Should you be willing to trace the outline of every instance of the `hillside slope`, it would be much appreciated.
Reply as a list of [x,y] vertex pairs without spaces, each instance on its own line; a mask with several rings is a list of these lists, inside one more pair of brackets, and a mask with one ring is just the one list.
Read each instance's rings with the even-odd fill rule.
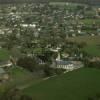
[[33,100],[88,100],[88,97],[90,97],[94,96],[99,93],[100,95],[100,70],[96,69],[83,68],[72,72],[67,73],[63,75],[55,77],[45,81],[39,83],[28,88],[24,90],[25,93],[32,96],[33,98]]

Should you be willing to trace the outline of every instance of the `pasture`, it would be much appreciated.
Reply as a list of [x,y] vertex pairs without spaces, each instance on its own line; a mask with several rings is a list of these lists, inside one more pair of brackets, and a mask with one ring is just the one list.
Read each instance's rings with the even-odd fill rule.
[[100,56],[100,36],[80,36],[76,37],[72,37],[68,39],[71,41],[73,41],[78,43],[85,42],[87,44],[82,50],[88,53],[89,55],[94,56]]
[[40,82],[25,89],[24,88],[24,93],[29,95],[33,97],[33,100],[88,100],[88,97],[90,97],[94,96],[99,93],[100,95],[100,70],[96,69],[95,69],[84,68],[80,69],[70,72],[67,73],[59,76],[53,77],[47,80]]

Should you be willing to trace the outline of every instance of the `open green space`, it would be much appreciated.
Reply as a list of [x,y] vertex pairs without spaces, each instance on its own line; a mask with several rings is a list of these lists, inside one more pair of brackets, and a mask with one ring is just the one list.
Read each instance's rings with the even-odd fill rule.
[[30,75],[30,72],[22,68],[18,67],[13,67],[9,69],[9,72],[12,77],[17,78],[21,78],[22,76],[26,77],[24,76]]
[[11,70],[10,68],[8,72],[10,76],[10,81],[8,81],[7,85],[10,86],[15,86],[19,88],[27,85],[31,84],[31,82],[39,81],[37,80],[39,79],[32,74],[32,73],[25,69],[18,67],[12,67]]
[[100,36],[77,36],[79,37],[75,37],[69,38],[70,41],[74,41],[78,43],[85,42],[87,45],[81,50],[85,51],[92,56],[100,56]]
[[33,100],[88,100],[88,97],[91,97],[99,93],[100,93],[100,70],[96,69],[83,68],[81,69],[80,69],[70,72],[67,73],[59,76],[53,77],[47,80],[41,82],[37,84],[31,86],[31,87],[24,89],[24,93],[29,95],[33,97]]
[[6,82],[2,84],[1,82],[0,87],[0,94],[4,93],[2,92],[4,91],[8,88],[14,88],[12,87],[21,89],[26,87],[41,80],[40,78],[35,78],[33,74],[25,69],[18,67],[13,67],[9,69],[8,72],[9,76],[9,80]]
[[83,50],[87,52],[89,54],[93,56],[100,56],[100,47],[96,45],[89,45],[87,46],[83,49]]
[[82,22],[86,25],[92,25],[93,24],[100,25],[100,19],[84,19],[80,20]]
[[23,83],[27,83],[28,79],[28,78],[32,78],[30,76],[30,74],[27,70],[21,69],[18,67],[13,67],[8,70],[9,76],[9,80],[3,84],[1,82],[0,87],[0,91],[2,94],[3,90],[4,92],[6,88],[13,87],[18,85],[18,86],[22,84]]
[[5,60],[9,59],[9,55],[10,55],[9,51],[5,49],[1,49],[0,47],[0,60]]

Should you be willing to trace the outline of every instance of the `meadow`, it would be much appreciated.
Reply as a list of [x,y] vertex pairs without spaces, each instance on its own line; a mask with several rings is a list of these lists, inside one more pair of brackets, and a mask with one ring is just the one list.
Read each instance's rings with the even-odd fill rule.
[[73,41],[78,43],[85,42],[86,44],[86,45],[82,50],[88,53],[89,55],[94,56],[100,56],[100,36],[79,36],[77,37],[72,37],[68,39],[71,41]]
[[100,19],[87,19],[89,18],[85,19],[79,20],[86,25],[91,25],[95,23],[96,25],[100,25]]
[[4,84],[0,83],[0,96],[6,89],[13,88],[17,88],[21,89],[30,85],[39,81],[37,80],[41,80],[40,79],[33,77],[33,74],[27,70],[19,67],[18,66],[14,66],[10,68],[9,68],[7,72],[9,74],[9,78],[8,81],[7,81],[3,83]]
[[8,60],[10,55],[10,52],[8,50],[0,48],[0,60]]
[[92,97],[96,95],[96,94],[100,94],[100,70],[96,69],[83,68],[81,69],[80,69],[70,72],[67,73],[59,76],[53,77],[47,80],[43,81],[31,86],[30,87],[23,90],[25,94],[27,94],[33,97],[33,100],[88,100],[88,97]]

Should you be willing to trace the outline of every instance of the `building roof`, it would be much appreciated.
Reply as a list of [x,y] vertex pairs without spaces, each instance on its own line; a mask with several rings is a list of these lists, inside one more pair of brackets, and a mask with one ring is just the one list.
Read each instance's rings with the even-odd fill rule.
[[60,61],[56,61],[57,65],[65,65],[74,64],[70,61],[67,61],[59,60]]

